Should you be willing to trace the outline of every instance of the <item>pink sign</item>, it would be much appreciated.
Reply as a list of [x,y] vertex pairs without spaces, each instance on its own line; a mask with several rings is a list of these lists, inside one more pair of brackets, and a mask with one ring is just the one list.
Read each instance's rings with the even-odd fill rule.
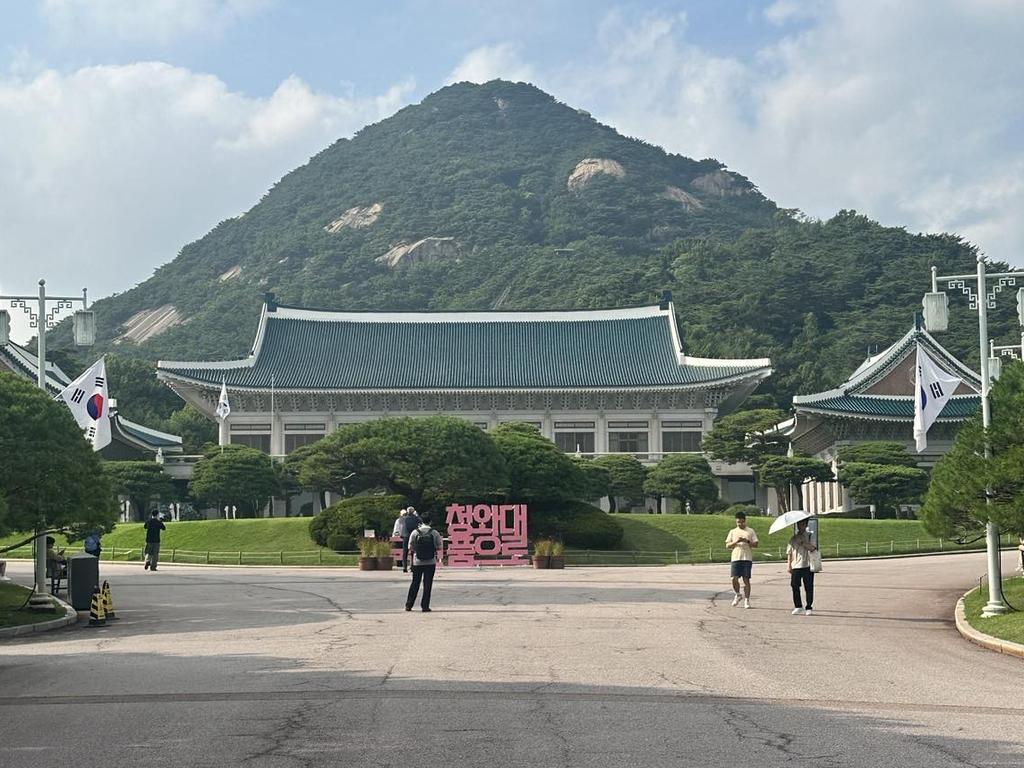
[[473,567],[479,565],[529,565],[527,538],[527,506],[523,504],[452,504],[446,507],[449,544],[446,551],[448,565],[452,567]]

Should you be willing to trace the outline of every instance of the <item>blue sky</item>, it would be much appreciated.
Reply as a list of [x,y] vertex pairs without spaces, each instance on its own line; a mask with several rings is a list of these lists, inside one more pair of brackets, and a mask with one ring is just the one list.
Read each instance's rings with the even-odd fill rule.
[[1024,56],[1024,4],[1015,0],[763,0],[479,2],[410,0],[375,4],[306,0],[0,0],[0,272],[0,292],[30,292],[39,276],[63,292],[87,285],[94,297],[129,289],[219,222],[249,209],[275,181],[325,146],[455,80],[524,79],[628,134],[695,158],[715,157],[749,178],[779,204],[820,219],[849,208],[912,231],[957,232],[993,257],[1024,266]]

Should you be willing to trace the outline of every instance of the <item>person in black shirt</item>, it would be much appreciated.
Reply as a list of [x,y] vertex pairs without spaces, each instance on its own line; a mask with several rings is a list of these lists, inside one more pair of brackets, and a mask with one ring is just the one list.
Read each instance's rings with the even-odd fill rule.
[[161,519],[157,510],[153,510],[145,524],[146,533],[145,556],[145,562],[144,569],[157,570],[160,547],[160,543],[161,531],[165,530],[165,526]]

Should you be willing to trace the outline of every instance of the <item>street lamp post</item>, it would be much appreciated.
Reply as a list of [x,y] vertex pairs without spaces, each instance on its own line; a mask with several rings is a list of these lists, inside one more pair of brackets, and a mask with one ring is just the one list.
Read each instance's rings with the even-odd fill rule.
[[[968,297],[970,308],[978,311],[982,413],[985,436],[984,457],[990,458],[990,448],[987,435],[991,422],[991,411],[989,397],[991,383],[990,356],[994,350],[989,341],[987,311],[995,308],[996,297],[1008,286],[1016,286],[1018,280],[1024,281],[1024,272],[1006,272],[986,274],[985,256],[978,254],[976,274],[939,276],[936,266],[931,267],[931,293],[925,296],[923,302],[926,328],[931,331],[945,331],[948,323],[947,298],[945,293],[939,291],[938,284],[943,281],[950,290],[958,289]],[[1008,608],[1003,595],[1000,557],[999,530],[995,523],[988,521],[986,525],[986,534],[989,588],[989,599],[982,613],[983,618],[1005,614]],[[1024,288],[1017,290],[1019,321],[1024,327]],[[986,488],[986,505],[992,504],[991,488]],[[977,283],[976,289],[970,284],[976,277]],[[989,280],[994,284],[989,289]]]
[[[37,385],[46,393],[46,331],[56,326],[60,311],[71,308],[78,302],[82,302],[82,309],[75,312],[75,340],[77,346],[90,346],[94,343],[95,327],[94,314],[88,310],[87,290],[83,288],[81,296],[46,296],[45,280],[39,279],[38,296],[16,296],[0,295],[0,300],[9,301],[12,308],[19,308],[29,315],[29,327],[37,329]],[[50,607],[46,581],[45,527],[41,518],[39,525],[39,533],[34,542],[34,593],[29,603],[34,607]],[[8,326],[7,317],[2,325],[6,331]],[[8,338],[0,338],[0,343],[7,344]],[[51,303],[51,311],[47,312],[47,302]],[[33,309],[32,303],[38,301],[37,309]],[[0,310],[5,316],[6,310]]]

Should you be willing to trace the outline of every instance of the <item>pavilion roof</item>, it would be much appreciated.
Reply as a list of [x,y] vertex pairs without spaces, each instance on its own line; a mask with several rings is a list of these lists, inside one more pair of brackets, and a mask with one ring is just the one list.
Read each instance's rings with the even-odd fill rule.
[[554,312],[336,312],[285,307],[270,302],[264,307],[252,352],[246,359],[220,362],[159,362],[158,375],[161,379],[219,388],[223,380],[230,389],[251,390],[404,391],[531,390],[671,388],[700,388],[760,380],[771,374],[769,359],[708,359],[683,356],[671,304],[628,309]]
[[894,374],[896,368],[916,351],[916,346],[919,342],[940,368],[960,378],[975,393],[953,395],[938,417],[938,421],[961,421],[971,416],[980,405],[980,376],[956,358],[923,329],[913,328],[898,341],[882,352],[867,358],[844,383],[834,389],[813,394],[794,396],[793,401],[795,413],[814,413],[838,417],[891,421],[913,421],[915,407],[914,396],[908,380],[906,394],[878,394],[870,391],[873,387]]

